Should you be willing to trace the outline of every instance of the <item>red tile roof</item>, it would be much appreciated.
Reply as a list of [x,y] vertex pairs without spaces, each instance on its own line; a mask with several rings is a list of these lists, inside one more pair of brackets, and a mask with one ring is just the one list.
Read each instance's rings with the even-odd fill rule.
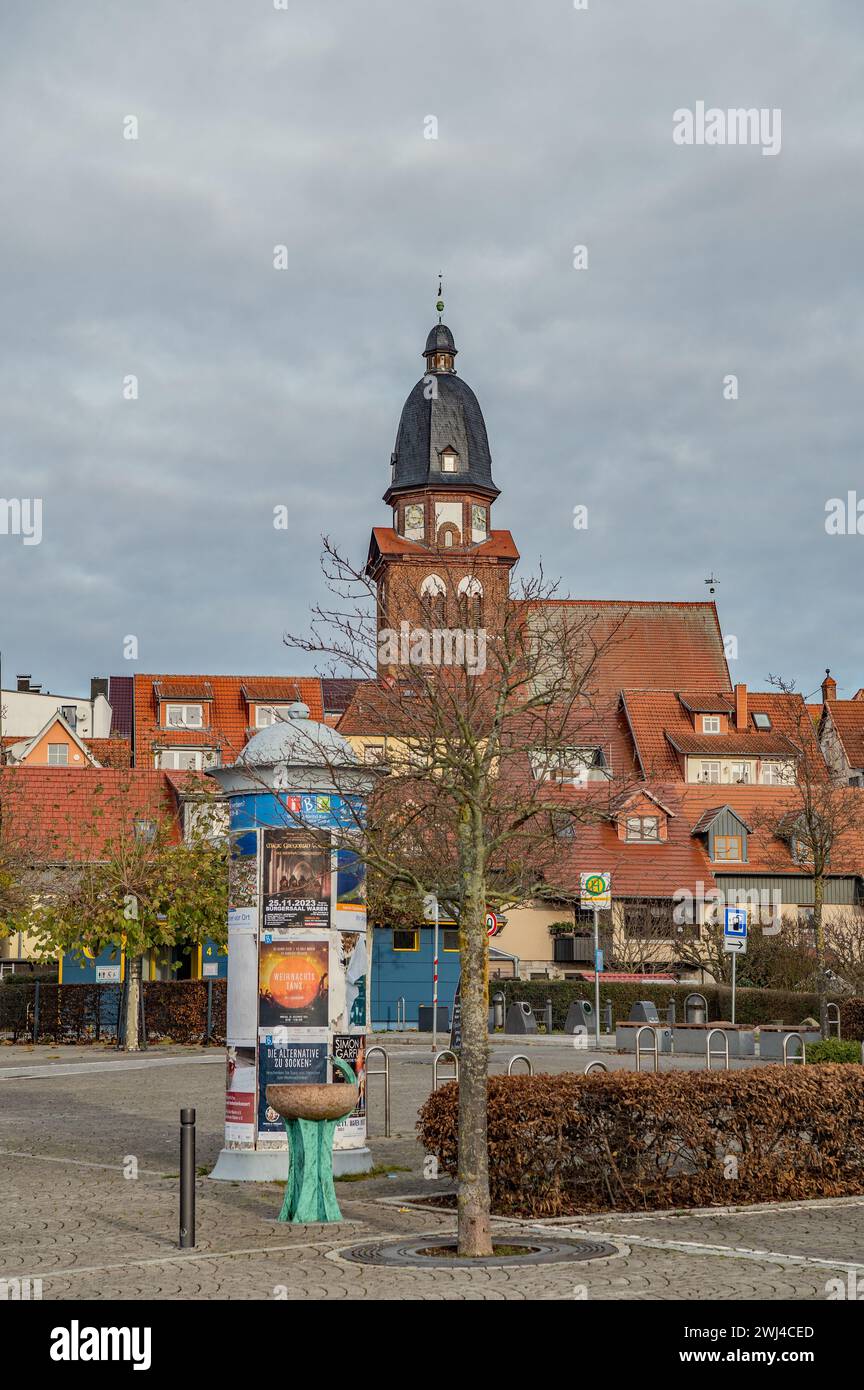
[[[794,860],[789,842],[777,833],[793,821],[801,806],[795,790],[771,787],[723,787],[720,801],[717,787],[659,783],[652,786],[652,795],[673,813],[667,821],[667,841],[649,844],[630,844],[618,838],[616,823],[610,820],[576,826],[572,843],[562,843],[556,886],[569,893],[578,892],[581,871],[612,871],[612,897],[671,897],[681,889],[696,893],[700,881],[705,891],[722,884],[722,875],[791,875],[808,878],[807,867]],[[708,859],[707,831],[715,816],[727,804],[750,830],[746,863],[713,863]],[[851,788],[848,794],[860,798],[862,830],[844,832],[832,853],[831,876],[864,876],[864,789]]]
[[131,766],[131,743],[128,738],[116,737],[106,738],[83,738],[84,743],[102,767],[127,768]]
[[726,734],[710,735],[694,732],[667,734],[668,740],[677,751],[687,755],[744,756],[755,758],[766,757],[791,757],[796,753],[795,745],[783,735],[770,731],[739,730],[732,728]]
[[131,828],[135,819],[168,816],[177,821],[178,803],[168,777],[164,772],[138,769],[20,767],[0,769],[0,800],[5,832],[39,862],[53,863],[97,861],[106,844]]
[[[623,692],[622,699],[641,765],[647,779],[683,779],[683,763],[678,754],[716,754],[776,757],[789,756],[793,747],[803,748],[816,774],[821,777],[827,774],[812,724],[800,694],[747,691],[748,729],[740,732],[732,726],[726,735],[701,735],[694,730],[693,719],[674,690],[627,690]],[[771,722],[771,730],[757,731],[752,718],[755,713],[767,713]],[[687,694],[687,702],[695,709],[694,696]]]
[[588,684],[594,693],[610,695],[626,688],[723,692],[732,688],[715,603],[638,602],[593,600],[545,600],[539,606],[563,608],[579,622],[587,651],[598,653],[591,666]]
[[[207,747],[220,749],[223,763],[232,763],[246,743],[251,722],[250,710],[243,689],[255,690],[255,698],[264,701],[302,700],[309,708],[311,718],[320,721],[323,715],[320,678],[313,677],[265,676],[206,676],[148,675],[134,676],[135,722],[135,762],[138,767],[152,766],[155,747]],[[209,724],[201,730],[160,728],[157,688],[184,689],[184,698],[199,700],[201,696],[187,694],[191,689],[208,687],[213,694],[207,705]]]
[[[801,808],[801,796],[793,789],[782,787],[725,786],[721,789],[706,785],[690,785],[680,791],[684,814],[694,830],[706,812],[721,807],[721,797],[752,830],[748,838],[748,858],[745,864],[719,863],[713,866],[714,875],[726,873],[741,875],[759,874],[808,876],[806,866],[795,861],[789,843],[776,833],[778,829],[793,823]],[[840,835],[831,855],[831,876],[864,876],[864,789],[844,788],[843,795],[861,802],[861,829],[850,830]]]
[[850,765],[854,768],[864,768],[864,701],[857,698],[850,700],[831,700],[827,702],[826,707]]
[[[372,533],[368,564],[373,567],[378,555],[415,555],[429,559],[430,553],[429,547],[424,544],[408,540],[389,527],[374,527]],[[506,530],[492,530],[487,540],[470,548],[470,556],[484,558],[518,560],[520,556],[510,532]]]
[[160,700],[189,700],[199,702],[208,702],[213,700],[213,691],[212,686],[208,680],[202,678],[187,676],[176,676],[157,680],[154,685],[157,696]]
[[[711,868],[703,844],[691,834],[691,823],[681,801],[681,786],[660,784],[651,787],[652,794],[672,813],[667,820],[667,839],[659,844],[629,843],[618,838],[617,819],[576,825],[573,843],[563,843],[557,885],[568,892],[578,893],[581,873],[593,870],[612,872],[612,897],[672,897],[678,890],[685,889],[695,893],[699,882],[703,883],[706,890],[714,886]],[[622,804],[618,814],[627,814]]]

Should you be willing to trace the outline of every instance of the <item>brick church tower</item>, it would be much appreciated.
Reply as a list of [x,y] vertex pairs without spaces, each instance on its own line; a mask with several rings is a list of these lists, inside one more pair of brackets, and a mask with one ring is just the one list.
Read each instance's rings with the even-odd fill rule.
[[501,613],[509,595],[509,574],[519,555],[509,532],[491,529],[491,509],[500,492],[494,482],[485,422],[475,393],[455,372],[457,350],[450,329],[440,321],[430,331],[423,354],[427,370],[409,394],[402,411],[391,461],[391,479],[383,500],[392,507],[392,527],[374,527],[366,569],[377,585],[378,627],[397,631],[403,621],[426,629],[495,626],[495,613]]

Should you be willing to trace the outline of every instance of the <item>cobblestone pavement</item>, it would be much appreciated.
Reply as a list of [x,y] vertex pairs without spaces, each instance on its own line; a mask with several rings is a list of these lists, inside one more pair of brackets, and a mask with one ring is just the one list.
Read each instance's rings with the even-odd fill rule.
[[[498,1233],[509,1240],[538,1231],[612,1241],[619,1253],[592,1263],[485,1269],[386,1269],[347,1263],[339,1253],[347,1246],[372,1239],[453,1232],[453,1214],[413,1204],[448,1185],[423,1181],[422,1154],[410,1133],[370,1141],[377,1166],[399,1170],[337,1186],[345,1220],[340,1227],[288,1227],[274,1221],[282,1195],[278,1185],[214,1183],[202,1175],[197,1182],[197,1248],[177,1250],[178,1110],[188,1104],[198,1109],[198,1163],[209,1169],[221,1145],[224,1075],[219,1053],[159,1048],[134,1069],[110,1049],[38,1048],[30,1051],[0,1049],[0,1277],[41,1278],[43,1298],[98,1300],[246,1298],[420,1300],[501,1299],[675,1300],[826,1299],[826,1282],[852,1269],[864,1280],[864,1199],[665,1215],[604,1216],[547,1223],[498,1223]],[[427,1072],[406,1059],[392,1063],[397,1126],[407,1131]],[[129,1156],[137,1161],[138,1178],[124,1177]],[[169,1058],[177,1065],[150,1065]]]

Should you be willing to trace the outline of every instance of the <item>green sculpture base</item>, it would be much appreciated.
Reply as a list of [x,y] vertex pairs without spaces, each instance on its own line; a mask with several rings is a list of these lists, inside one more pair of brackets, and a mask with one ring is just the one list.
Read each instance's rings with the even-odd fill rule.
[[343,1219],[335,1194],[332,1165],[333,1136],[337,1121],[333,1119],[317,1120],[294,1118],[283,1120],[289,1142],[289,1175],[278,1221],[299,1224],[322,1222],[339,1222]]

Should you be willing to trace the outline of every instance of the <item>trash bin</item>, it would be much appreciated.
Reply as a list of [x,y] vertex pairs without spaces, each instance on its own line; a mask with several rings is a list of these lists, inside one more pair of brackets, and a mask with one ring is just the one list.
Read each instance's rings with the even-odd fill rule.
[[564,1032],[568,1034],[574,1034],[579,1030],[584,1030],[593,1026],[594,1014],[592,1003],[585,1000],[576,1000],[570,1003],[564,1026]]
[[499,1029],[503,1030],[505,1022],[506,1006],[506,995],[501,991],[497,991],[492,995],[490,1013],[490,1030]]
[[[433,1016],[434,1010],[432,1005],[422,1005],[418,1005],[418,1032],[433,1032]],[[437,1024],[439,1032],[444,1031],[449,1031],[450,1026],[449,1015],[449,1006],[439,1004],[437,1010]]]
[[536,1034],[538,1029],[531,1005],[526,1001],[517,1001],[508,1007],[505,1023],[505,1034]]
[[657,1024],[660,1022],[656,1005],[653,1001],[648,1001],[643,1000],[637,1002],[632,1005],[629,1016],[628,1021],[640,1023]]
[[685,997],[684,1006],[685,1017],[684,1022],[688,1024],[707,1024],[707,1001],[704,995],[697,993],[692,993]]

